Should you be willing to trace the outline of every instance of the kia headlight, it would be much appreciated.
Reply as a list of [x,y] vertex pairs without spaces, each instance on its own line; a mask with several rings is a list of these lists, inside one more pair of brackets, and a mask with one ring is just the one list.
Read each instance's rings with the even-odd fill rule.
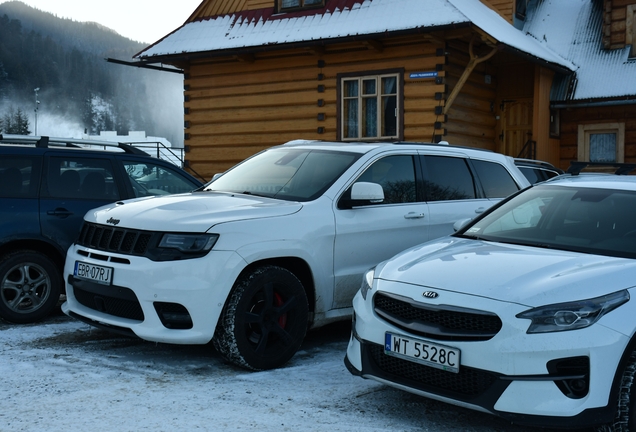
[[630,299],[629,293],[625,290],[603,296],[585,300],[555,304],[534,308],[516,315],[517,318],[530,319],[531,323],[527,331],[527,334],[566,331],[580,329],[588,327],[598,321],[601,317],[625,303]]
[[214,245],[218,239],[218,234],[191,234],[169,233],[165,233],[162,237],[159,243],[159,248],[175,249],[185,253],[197,253],[208,252]]
[[365,301],[367,297],[367,293],[372,289],[374,276],[375,272],[375,267],[368,270],[368,271],[364,273],[360,290],[362,296]]

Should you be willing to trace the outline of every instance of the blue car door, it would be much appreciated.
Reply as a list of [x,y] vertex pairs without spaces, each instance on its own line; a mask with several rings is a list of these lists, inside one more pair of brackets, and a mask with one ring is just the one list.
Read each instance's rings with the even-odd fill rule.
[[114,159],[107,157],[92,157],[83,155],[79,156],[69,155],[67,151],[64,155],[48,154],[45,158],[43,176],[40,192],[40,222],[42,235],[57,243],[65,252],[75,240],[81,227],[84,216],[89,210],[121,199],[120,190],[114,177]]

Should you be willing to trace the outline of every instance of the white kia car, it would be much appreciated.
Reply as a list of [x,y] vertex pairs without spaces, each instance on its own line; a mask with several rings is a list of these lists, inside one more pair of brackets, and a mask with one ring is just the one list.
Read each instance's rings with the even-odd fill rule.
[[636,303],[630,298],[636,294],[636,177],[607,174],[578,174],[562,175],[513,195],[452,235],[410,248],[364,274],[361,288],[354,299],[353,327],[345,362],[351,373],[434,399],[494,414],[520,424],[569,428],[598,426],[600,430],[636,430]]
[[294,356],[308,329],[351,317],[353,299],[365,270],[405,249],[427,240],[452,233],[457,219],[473,218],[503,198],[530,184],[509,157],[487,151],[437,144],[391,143],[332,143],[313,141],[298,141],[266,150],[239,164],[194,193],[124,201],[88,212],[78,240],[69,249],[65,269],[67,301],[62,307],[65,313],[95,325],[158,342],[185,344],[212,344],[229,360],[250,369],[270,369],[281,365]]

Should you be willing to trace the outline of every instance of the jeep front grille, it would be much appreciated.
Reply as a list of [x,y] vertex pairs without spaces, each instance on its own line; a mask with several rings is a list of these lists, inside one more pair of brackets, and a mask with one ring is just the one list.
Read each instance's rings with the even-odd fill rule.
[[144,256],[147,252],[150,244],[153,237],[157,237],[161,234],[155,232],[132,229],[114,227],[85,222],[81,229],[77,244],[102,251],[131,255]]

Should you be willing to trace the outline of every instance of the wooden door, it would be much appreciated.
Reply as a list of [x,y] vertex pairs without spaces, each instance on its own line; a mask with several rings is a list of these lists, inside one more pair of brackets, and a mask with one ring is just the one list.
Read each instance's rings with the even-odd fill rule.
[[522,156],[527,157],[527,154],[521,155],[523,149],[525,144],[532,139],[533,105],[532,99],[522,99],[502,101],[501,105],[502,109],[501,118],[500,151],[505,154],[510,156],[517,157]]

